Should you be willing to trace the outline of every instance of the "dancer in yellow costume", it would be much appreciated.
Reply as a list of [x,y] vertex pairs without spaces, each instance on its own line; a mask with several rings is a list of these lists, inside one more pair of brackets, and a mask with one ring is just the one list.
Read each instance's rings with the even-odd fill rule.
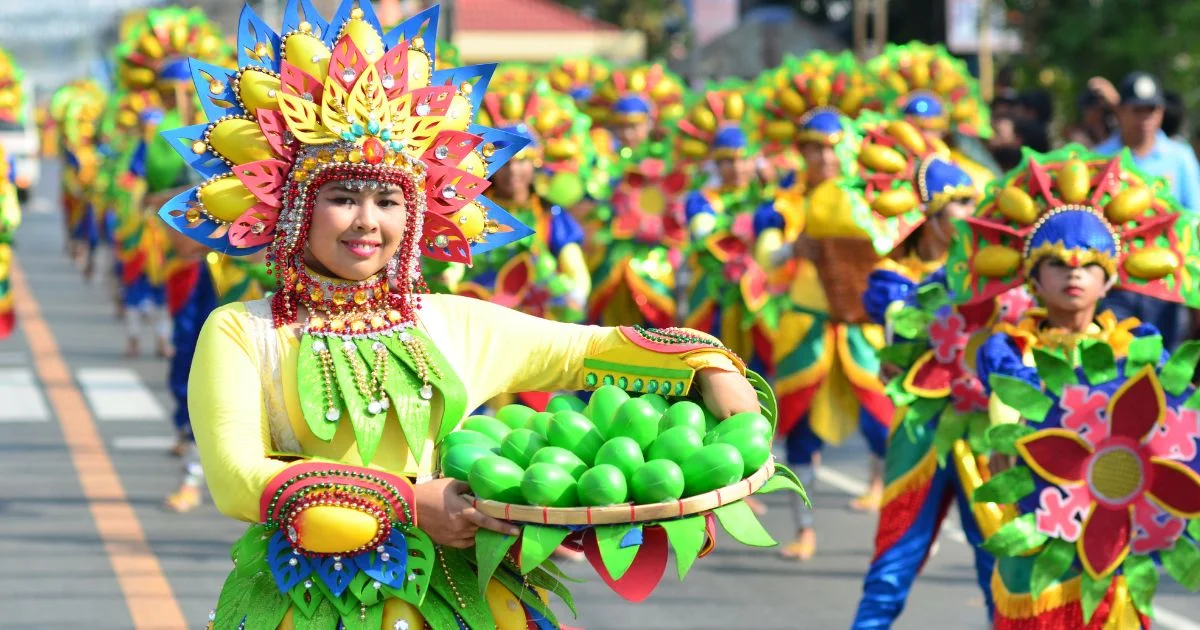
[[439,443],[481,402],[503,392],[597,387],[602,376],[622,384],[665,367],[689,376],[672,389],[684,393],[693,378],[717,417],[758,409],[758,398],[737,357],[709,337],[690,331],[586,327],[537,319],[484,301],[422,293],[421,255],[457,262],[532,233],[483,195],[488,177],[504,164],[497,144],[513,137],[472,123],[492,67],[433,70],[435,39],[418,37],[429,22],[413,20],[382,34],[369,2],[344,1],[329,23],[310,10],[302,20],[291,3],[279,37],[247,8],[237,49],[256,53],[236,70],[207,66],[199,89],[214,122],[185,128],[168,139],[194,152],[194,166],[214,168],[207,182],[176,196],[159,213],[173,228],[220,252],[246,254],[265,249],[280,287],[271,300],[230,305],[213,312],[201,334],[189,385],[192,421],[210,489],[221,512],[252,524],[232,552],[236,562],[212,616],[212,628],[237,627],[372,630],[403,628],[555,628],[554,615],[535,588],[560,589],[553,575],[536,569],[524,579],[505,561],[482,593],[467,549],[481,526],[514,536],[516,528],[478,514],[461,495],[466,485],[437,477]]
[[12,246],[15,232],[21,223],[21,213],[10,162],[2,147],[0,147],[0,341],[9,336],[15,328],[15,314],[10,282],[10,275],[14,259]]
[[[860,299],[869,272],[878,258],[877,249],[857,222],[871,222],[871,212],[862,197],[839,185],[839,180],[854,177],[861,138],[848,114],[860,114],[873,89],[852,56],[836,57],[815,53],[803,59],[791,60],[784,71],[768,73],[767,126],[770,141],[797,145],[805,165],[794,187],[780,193],[756,212],[757,258],[771,273],[781,315],[768,368],[772,370],[780,403],[777,437],[785,441],[788,461],[805,484],[811,483],[824,441],[840,443],[858,427],[866,437],[873,453],[882,456],[892,409],[880,385],[875,351],[883,342],[882,328],[868,321]],[[781,551],[786,558],[807,559],[815,552],[816,539],[811,511],[801,502],[795,503],[797,538]]]

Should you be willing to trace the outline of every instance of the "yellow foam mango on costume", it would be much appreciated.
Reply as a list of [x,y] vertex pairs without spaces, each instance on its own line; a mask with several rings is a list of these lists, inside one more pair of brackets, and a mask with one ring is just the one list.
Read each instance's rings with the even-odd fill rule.
[[796,135],[796,126],[792,121],[784,119],[778,119],[767,122],[764,129],[764,135],[770,140],[783,142],[784,141],[789,141]]
[[867,232],[853,220],[853,208],[850,194],[838,186],[837,180],[828,180],[814,189],[810,197],[806,215],[806,234],[813,238],[869,238]]
[[1010,219],[1023,225],[1030,225],[1037,218],[1038,212],[1036,205],[1028,193],[1016,186],[1007,186],[1000,194],[997,205],[1001,213]]
[[915,192],[906,188],[898,188],[881,193],[871,203],[872,209],[886,217],[894,217],[905,213],[916,207],[919,202]]
[[1057,176],[1056,187],[1063,201],[1070,204],[1081,203],[1087,198],[1091,182],[1091,178],[1085,163],[1077,159],[1070,159],[1063,165]]
[[828,105],[832,94],[832,85],[827,74],[818,74],[810,79],[807,84],[810,97],[813,101],[812,105],[819,107],[823,107]]
[[202,186],[197,191],[197,197],[207,212],[215,218],[226,223],[231,223],[241,216],[245,211],[257,203],[257,199],[236,177],[230,175],[213,180]]
[[580,150],[579,144],[573,140],[566,138],[551,138],[546,141],[545,148],[545,153],[548,158],[555,161],[568,159],[578,154]]
[[268,109],[278,111],[279,107],[277,96],[282,91],[280,79],[260,69],[251,69],[242,72],[238,83],[239,95],[247,111],[253,113],[260,109]]
[[209,143],[219,155],[236,164],[242,164],[276,157],[257,123],[243,118],[229,118],[218,123],[209,133]]
[[283,57],[290,64],[311,76],[323,85],[327,76],[329,61],[331,52],[320,39],[308,32],[297,32],[288,36],[283,44],[284,52]]
[[458,165],[459,168],[470,174],[481,177],[484,177],[487,171],[486,165],[478,152],[473,151],[466,154],[464,158]]
[[426,85],[433,69],[433,63],[431,58],[427,52],[423,49],[423,41],[421,47],[415,44],[422,38],[414,38],[414,46],[409,51],[407,56],[408,62],[408,67],[409,89],[415,89]]
[[958,76],[949,72],[942,71],[935,81],[932,91],[937,94],[949,94],[957,87],[960,81]]
[[806,111],[807,105],[803,97],[793,88],[787,87],[780,90],[777,95],[780,104],[790,113],[794,115],[800,115]]
[[416,607],[398,598],[389,598],[384,600],[383,623],[382,629],[404,628],[407,623],[407,627],[414,630],[424,628],[425,624],[424,618]]
[[860,162],[871,169],[888,173],[899,173],[906,167],[906,161],[900,153],[894,149],[880,145],[870,144],[862,148],[860,155]]
[[299,535],[297,544],[303,549],[317,553],[343,553],[358,549],[371,542],[378,535],[379,524],[375,517],[356,509],[346,507],[326,505],[318,505],[303,509],[293,522]]
[[501,630],[525,630],[528,626],[527,617],[519,599],[510,591],[493,578],[488,584],[485,591],[485,597],[497,628]]
[[728,119],[733,120],[741,119],[745,114],[745,101],[743,95],[737,92],[731,92],[726,96],[725,103],[725,114]]
[[976,271],[982,276],[997,278],[1007,276],[1016,270],[1021,262],[1021,253],[1007,247],[996,245],[987,245],[980,249],[974,260]]
[[851,112],[859,110],[866,95],[863,90],[856,88],[848,88],[843,94],[841,98],[841,105],[840,109],[844,111]]
[[479,237],[483,234],[486,222],[486,216],[483,207],[476,202],[472,202],[465,205],[458,211],[449,216],[450,220],[461,229],[465,237],[469,240],[473,240]]
[[910,123],[902,120],[889,122],[886,126],[886,130],[889,135],[895,138],[903,145],[911,151],[915,153],[923,153],[928,146],[923,135]]
[[362,19],[353,19],[346,23],[339,35],[339,39],[348,35],[368,62],[372,64],[382,58],[385,52],[382,39],[376,29]]
[[[461,93],[456,93],[453,98],[449,109],[445,118],[445,123],[443,128],[461,131],[465,131],[470,126],[472,115],[472,108],[469,98]],[[433,139],[431,135],[430,142],[425,142],[419,152],[423,152]]]
[[703,141],[693,138],[685,138],[680,142],[679,149],[684,156],[694,159],[699,159],[708,155],[708,145]]
[[1130,275],[1143,280],[1151,280],[1161,278],[1171,273],[1180,263],[1176,254],[1168,249],[1159,247],[1152,247],[1131,254],[1124,260],[1124,267]]
[[699,128],[705,131],[714,131],[717,123],[715,114],[706,106],[697,107],[690,113],[689,120]]
[[1114,196],[1105,207],[1104,212],[1107,219],[1117,227],[1140,216],[1150,207],[1153,201],[1153,194],[1147,186],[1132,186]]

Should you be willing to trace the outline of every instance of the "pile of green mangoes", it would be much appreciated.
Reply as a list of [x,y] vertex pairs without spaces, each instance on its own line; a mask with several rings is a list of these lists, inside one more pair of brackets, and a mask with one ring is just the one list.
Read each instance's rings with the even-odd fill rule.
[[509,405],[498,410],[495,417],[471,416],[442,443],[441,467],[444,475],[467,482],[477,498],[515,504],[549,507],[605,506],[629,503],[651,504],[695,496],[737,483],[760,469],[770,457],[772,425],[762,413],[740,413],[720,422],[693,401],[669,402],[654,393],[632,398],[621,388],[606,385],[595,391],[587,405],[574,396],[556,396],[542,413],[521,405]]

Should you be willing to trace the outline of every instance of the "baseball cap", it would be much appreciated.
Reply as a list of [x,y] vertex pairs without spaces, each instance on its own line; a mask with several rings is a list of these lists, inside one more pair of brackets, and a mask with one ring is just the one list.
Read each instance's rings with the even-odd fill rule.
[[1118,89],[1121,105],[1144,106],[1162,106],[1166,103],[1161,85],[1152,75],[1142,72],[1133,72],[1126,76],[1122,81]]

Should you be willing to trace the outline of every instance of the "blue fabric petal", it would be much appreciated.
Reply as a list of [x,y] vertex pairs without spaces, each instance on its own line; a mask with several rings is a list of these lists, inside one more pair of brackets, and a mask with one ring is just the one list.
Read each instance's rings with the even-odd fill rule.
[[354,559],[350,558],[328,556],[324,557],[311,558],[310,563],[316,575],[328,588],[335,597],[339,597],[349,586],[356,572],[357,566]]
[[771,228],[784,230],[786,225],[784,217],[776,210],[773,200],[760,204],[755,211],[752,224],[755,235],[759,235],[766,230]]
[[[193,83],[205,114],[210,121],[215,121],[225,116],[242,115],[246,113],[240,104],[234,86],[237,69],[226,68],[203,62],[193,58],[190,62]],[[222,88],[220,92],[213,94],[212,89],[214,81],[219,82]]]
[[192,187],[171,199],[158,211],[159,217],[174,230],[219,253],[237,256],[249,255],[262,249],[267,245],[244,248],[239,248],[231,244],[225,236],[227,227],[210,219],[202,219],[193,224],[186,219],[186,212],[194,204],[199,204],[196,194],[198,188]]
[[438,26],[440,11],[440,5],[435,5],[414,15],[395,27],[385,34],[383,39],[386,47],[390,50],[402,41],[409,41],[418,36],[423,36],[426,51],[436,60],[436,49]]
[[281,529],[277,529],[268,542],[268,551],[267,556],[269,568],[281,592],[286,593],[301,583],[312,574],[313,569],[307,557],[294,553],[292,545]]
[[343,0],[324,33],[323,40],[329,48],[333,48],[345,24],[350,18],[350,14],[356,7],[362,10],[362,19],[374,27],[376,31],[382,34],[383,30],[373,8],[372,3],[368,1]]
[[407,540],[402,532],[394,529],[382,546],[388,560],[383,559],[384,555],[375,551],[364,554],[356,560],[363,573],[389,587],[399,589],[403,587],[406,578],[408,551]]
[[137,144],[131,156],[128,168],[128,172],[135,177],[143,179],[146,175],[146,161],[147,145],[144,141]]
[[[276,72],[280,70],[280,38],[269,25],[256,14],[248,2],[244,7],[239,17],[238,36],[237,40],[238,50],[238,61],[239,67],[253,66]],[[264,59],[256,59],[253,54],[258,43],[265,43],[270,51],[270,56]]]
[[868,315],[876,324],[884,324],[887,308],[894,302],[899,301],[908,303],[911,298],[915,298],[917,287],[917,283],[897,272],[883,269],[877,269],[868,275],[868,285],[863,295],[863,304]]
[[642,527],[636,527],[629,530],[622,539],[619,545],[619,548],[626,548],[643,544],[644,534]]
[[464,83],[474,83],[471,94],[467,96],[474,113],[479,111],[488,86],[498,64],[490,63],[434,71],[431,80],[432,86],[447,85],[460,86]]
[[522,223],[501,207],[491,200],[481,196],[476,200],[484,206],[489,220],[495,221],[509,229],[488,236],[484,242],[472,244],[471,249],[472,256],[477,256],[497,248],[520,240],[534,234],[534,229]]
[[469,133],[480,136],[485,144],[490,143],[495,147],[495,151],[491,157],[487,159],[487,177],[491,177],[514,156],[528,145],[530,141],[528,137],[473,123],[468,129]]
[[549,250],[554,256],[558,256],[562,249],[569,244],[582,245],[586,235],[584,230],[577,220],[568,212],[564,211],[560,206],[554,204],[551,208],[550,231],[548,241]]
[[160,133],[161,137],[180,155],[184,162],[205,179],[231,172],[227,164],[213,152],[206,149],[202,154],[197,154],[191,149],[194,142],[202,139],[210,124],[198,124],[164,131]]
[[692,191],[686,196],[684,205],[685,217],[689,223],[696,216],[703,214],[715,215],[716,212],[707,196],[700,191]]
[[976,370],[986,392],[990,395],[991,391],[989,380],[993,373],[1020,379],[1037,388],[1041,388],[1041,381],[1035,368],[1025,365],[1018,347],[1011,337],[1003,333],[997,333],[990,336],[977,350]]
[[306,21],[312,26],[314,34],[320,37],[328,30],[328,23],[314,6],[311,0],[289,0],[285,6],[282,33],[287,33],[298,30],[300,23]]

